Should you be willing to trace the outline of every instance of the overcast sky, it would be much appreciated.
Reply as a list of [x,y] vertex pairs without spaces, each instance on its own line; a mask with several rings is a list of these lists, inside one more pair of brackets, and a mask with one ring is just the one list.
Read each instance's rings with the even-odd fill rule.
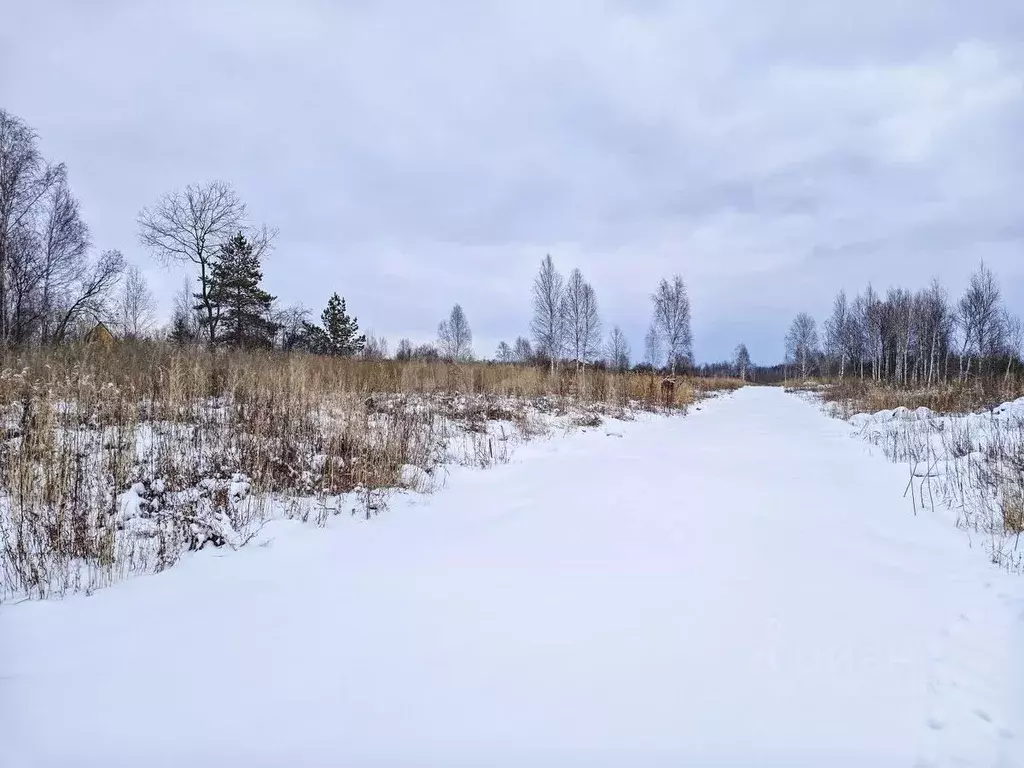
[[427,341],[454,302],[461,302],[474,329],[476,354],[491,356],[498,341],[528,332],[530,281],[546,252],[564,272],[577,265],[595,286],[606,325],[621,323],[640,358],[651,292],[661,277],[681,272],[691,293],[697,359],[723,359],[743,339],[757,362],[781,359],[785,327],[799,310],[824,318],[835,290],[924,284],[935,275],[957,293],[982,258],[994,268],[1015,311],[1024,311],[1024,9],[1021,0],[785,0],[574,0],[216,1],[10,0],[0,25],[0,105],[35,127],[49,158],[66,161],[98,249],[118,248],[146,270],[167,311],[182,275],[157,268],[137,243],[136,214],[163,192],[217,177],[234,183],[254,219],[279,228],[277,248],[265,271],[268,288],[282,299],[320,309],[334,289],[345,296],[364,329]]

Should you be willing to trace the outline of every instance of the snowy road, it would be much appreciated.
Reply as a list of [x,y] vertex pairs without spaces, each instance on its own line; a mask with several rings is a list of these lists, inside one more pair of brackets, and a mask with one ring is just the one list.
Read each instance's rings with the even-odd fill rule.
[[521,448],[510,466],[454,473],[444,490],[415,504],[400,502],[369,523],[341,520],[325,531],[291,522],[274,525],[269,545],[229,554],[202,553],[164,574],[131,580],[87,598],[0,607],[0,765],[6,766],[630,766],[1024,766],[1024,580],[996,571],[945,518],[913,515],[905,467],[893,466],[850,435],[850,428],[778,389],[751,388],[706,403],[687,417],[617,424]]

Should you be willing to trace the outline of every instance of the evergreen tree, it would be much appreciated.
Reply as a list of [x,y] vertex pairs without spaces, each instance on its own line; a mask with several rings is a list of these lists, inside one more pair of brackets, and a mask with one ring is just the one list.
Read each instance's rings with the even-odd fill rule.
[[188,318],[180,314],[176,314],[173,318],[170,332],[168,338],[174,343],[183,345],[191,343],[195,341],[195,334],[192,327],[189,325]]
[[274,297],[260,287],[263,275],[258,260],[249,241],[240,233],[222,246],[212,266],[208,297],[216,309],[217,324],[216,341],[238,347],[270,347],[279,326],[268,318]]
[[322,326],[305,323],[306,347],[312,352],[337,356],[350,356],[360,353],[366,345],[366,335],[358,335],[358,325],[357,318],[348,316],[345,300],[334,292],[321,316]]

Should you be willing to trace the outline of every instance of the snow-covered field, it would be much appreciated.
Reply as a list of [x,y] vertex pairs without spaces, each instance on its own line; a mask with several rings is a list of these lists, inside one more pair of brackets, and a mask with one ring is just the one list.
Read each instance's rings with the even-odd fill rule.
[[0,411],[0,449],[7,484],[0,487],[0,602],[95,591],[125,578],[171,568],[188,552],[209,547],[239,548],[249,544],[266,522],[285,518],[320,524],[340,514],[371,516],[385,510],[396,491],[429,491],[442,484],[450,466],[486,467],[505,462],[522,442],[612,420],[629,420],[636,412],[665,409],[650,403],[613,403],[558,396],[522,397],[450,393],[360,395],[345,393],[272,411],[224,396],[174,405],[133,400],[82,404],[42,398],[26,409],[20,401]]
[[852,416],[849,420],[858,434],[881,449],[888,458],[903,465],[907,480],[904,493],[910,498],[915,511],[945,515],[968,534],[970,542],[984,550],[995,564],[1014,572],[1024,572],[1024,437],[1024,397],[978,413],[937,414],[924,407],[913,410],[899,408]]
[[370,519],[334,516],[323,530],[291,520],[264,526],[260,542],[237,551],[203,550],[163,573],[126,580],[92,595],[0,606],[0,766],[483,766],[1024,766],[1024,581],[995,566],[943,515],[915,515],[905,468],[856,438],[854,427],[779,389],[749,388],[702,403],[685,418],[640,417],[521,446],[508,464],[485,470],[455,468],[442,491],[394,499],[387,513]]

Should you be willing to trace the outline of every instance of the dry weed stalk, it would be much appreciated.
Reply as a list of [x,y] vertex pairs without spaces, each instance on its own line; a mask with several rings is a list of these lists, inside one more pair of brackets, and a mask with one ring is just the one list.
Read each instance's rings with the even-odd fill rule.
[[[447,460],[482,466],[507,460],[511,443],[545,431],[541,414],[560,414],[588,425],[603,417],[625,417],[631,408],[660,408],[659,376],[631,373],[561,371],[553,378],[546,369],[509,365],[349,360],[272,352],[242,352],[124,342],[109,349],[83,346],[7,351],[0,360],[0,410],[4,435],[0,450],[0,599],[13,594],[40,596],[97,588],[134,571],[153,571],[173,565],[182,552],[211,544],[241,546],[269,516],[284,514],[321,522],[344,509],[350,496],[367,516],[380,509],[387,489],[424,485],[423,476]],[[730,380],[681,380],[671,405],[684,409],[708,389],[733,388]]]

